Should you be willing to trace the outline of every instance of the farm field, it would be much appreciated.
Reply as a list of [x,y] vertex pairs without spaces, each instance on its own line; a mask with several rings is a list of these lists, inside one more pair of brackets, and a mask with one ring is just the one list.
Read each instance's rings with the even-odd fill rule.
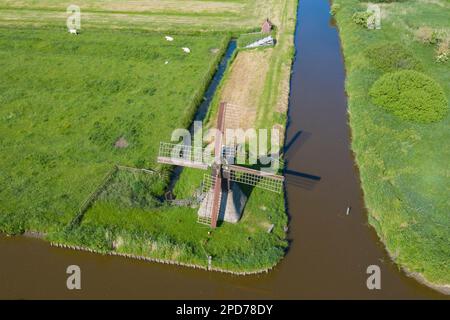
[[[172,207],[162,202],[171,168],[155,164],[160,141],[169,141],[174,128],[187,128],[232,34],[236,38],[243,32],[259,30],[260,24],[268,12],[277,29],[278,44],[276,48],[238,52],[236,61],[259,54],[265,55],[266,68],[258,87],[263,97],[272,97],[272,102],[257,100],[258,115],[266,114],[265,126],[279,124],[283,131],[287,102],[290,66],[292,62],[296,1],[249,1],[81,1],[82,21],[81,35],[75,37],[68,34],[65,25],[67,1],[0,1],[0,82],[2,106],[0,113],[2,160],[1,184],[8,186],[0,191],[0,231],[12,234],[34,231],[44,235],[47,240],[59,243],[82,246],[104,253],[117,252],[206,266],[208,254],[213,258],[213,266],[231,271],[250,272],[271,268],[283,257],[287,244],[285,237],[287,221],[283,195],[268,195],[260,190],[244,190],[250,197],[241,222],[235,225],[225,223],[208,235],[209,227],[197,223],[196,209],[185,207]],[[179,198],[189,197],[200,184],[204,173],[185,169],[173,192]],[[78,215],[82,205],[104,181],[106,176],[111,177],[103,191],[84,214]],[[221,90],[227,90],[227,74],[214,99],[206,125],[213,126]],[[115,165],[156,170],[156,175],[119,170],[110,176]],[[164,35],[174,36],[174,42],[165,41]],[[180,47],[190,47],[191,54],[184,53]],[[261,126],[255,117],[254,126]]]
[[[448,110],[448,100],[450,96],[450,62],[445,60],[445,51],[448,59],[450,38],[450,2],[442,0],[430,2],[421,0],[387,3],[381,3],[381,30],[369,30],[354,22],[355,12],[366,10],[367,5],[356,0],[334,0],[333,8],[341,36],[347,71],[346,89],[349,96],[349,110],[353,141],[352,145],[360,171],[365,200],[370,215],[368,220],[375,228],[393,259],[414,276],[430,285],[448,289],[450,282],[450,207],[449,199],[450,189],[449,161],[450,155],[450,116]],[[391,94],[383,85],[392,79],[399,79],[416,76],[417,81],[423,81],[436,88],[431,96],[422,93],[422,99],[428,99],[425,106],[431,109],[420,114],[418,109],[396,109],[392,113],[382,107],[399,108],[385,103],[379,94]],[[404,100],[403,107],[409,105],[405,101],[421,102],[412,97]],[[402,69],[413,70],[392,74]]]
[[[106,173],[116,164],[138,167],[154,167],[159,140],[168,140],[173,129],[187,126],[227,43],[226,35],[176,36],[175,43],[167,42],[162,34],[115,32],[85,32],[80,37],[70,37],[66,33],[53,30],[39,30],[3,28],[0,36],[1,92],[1,145],[2,151],[1,198],[1,229],[8,232],[30,230],[46,232],[68,223],[82,202],[98,185]],[[191,47],[192,53],[186,56],[179,45]],[[124,139],[126,147],[115,146],[120,137]]]
[[[82,27],[91,28],[125,28],[153,30],[178,30],[184,32],[206,31],[233,32],[239,33],[247,31],[258,31],[261,21],[269,15],[271,19],[276,25],[280,25],[285,7],[285,1],[243,0],[224,1],[180,0],[158,1],[154,0],[134,1],[120,1],[116,0],[98,1],[83,0],[77,2],[82,14]],[[64,0],[44,1],[0,0],[0,25],[15,25],[19,24],[33,26],[46,26],[50,25],[61,26],[61,22],[67,19],[66,9],[72,2]]]

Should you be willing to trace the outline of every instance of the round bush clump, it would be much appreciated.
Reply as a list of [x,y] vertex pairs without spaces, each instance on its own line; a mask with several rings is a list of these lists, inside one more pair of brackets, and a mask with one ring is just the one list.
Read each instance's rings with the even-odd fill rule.
[[[372,0],[369,2],[376,3],[388,3],[401,2],[408,1],[406,0]],[[360,2],[367,2],[367,0],[360,0]]]
[[383,75],[375,82],[370,90],[370,95],[374,104],[381,107],[399,117],[405,120],[422,123],[428,123],[440,120],[448,113],[448,102],[443,90],[437,82],[428,76],[416,71],[410,70],[403,70]]
[[372,64],[373,65],[378,68],[385,72],[389,72],[396,71],[400,69],[409,70],[413,70],[422,71],[422,66],[418,59],[416,59],[414,55],[400,44],[393,42],[384,42],[386,43],[377,44],[373,45],[367,49],[366,54]]

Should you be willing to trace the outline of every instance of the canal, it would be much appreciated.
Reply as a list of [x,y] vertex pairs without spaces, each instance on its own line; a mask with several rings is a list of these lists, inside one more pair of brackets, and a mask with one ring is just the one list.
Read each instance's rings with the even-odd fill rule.
[[[368,225],[357,171],[350,148],[350,132],[347,121],[347,104],[344,86],[345,74],[338,33],[329,16],[329,4],[327,0],[300,0],[295,40],[297,52],[293,67],[286,148],[287,172],[287,203],[290,220],[289,238],[292,244],[285,259],[271,273],[247,277],[242,277],[100,255],[55,248],[40,240],[22,237],[1,237],[0,242],[0,298],[157,298],[161,299],[230,298],[286,298],[290,299],[313,298],[386,298],[438,298],[442,296],[405,275],[390,260],[372,228]],[[72,264],[80,265],[82,272],[82,291],[68,291],[66,287],[66,267]],[[366,267],[377,264],[381,269],[381,290],[368,290],[366,286]]]

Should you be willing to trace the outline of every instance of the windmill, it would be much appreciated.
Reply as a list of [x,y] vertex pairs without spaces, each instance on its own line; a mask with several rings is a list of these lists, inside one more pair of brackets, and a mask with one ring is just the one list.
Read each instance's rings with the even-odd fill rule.
[[218,127],[216,132],[214,150],[214,161],[211,163],[204,162],[197,156],[203,154],[203,149],[186,145],[161,142],[157,161],[160,163],[206,170],[211,168],[211,175],[204,175],[203,190],[206,195],[203,200],[198,213],[198,221],[205,224],[210,224],[211,228],[215,228],[221,215],[225,221],[236,222],[238,221],[245,205],[245,196],[237,184],[244,184],[264,189],[273,192],[281,193],[284,180],[284,176],[269,173],[233,164],[236,150],[225,145],[224,138],[226,103],[221,101],[219,108],[218,123]]

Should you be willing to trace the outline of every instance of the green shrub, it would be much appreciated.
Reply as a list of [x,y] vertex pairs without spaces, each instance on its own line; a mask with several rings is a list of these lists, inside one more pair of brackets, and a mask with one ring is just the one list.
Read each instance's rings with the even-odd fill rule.
[[366,55],[369,59],[372,65],[385,72],[389,72],[396,71],[400,69],[408,69],[420,71],[422,70],[422,66],[418,59],[409,51],[401,45],[397,43],[393,42],[386,42],[379,44],[375,44],[369,47],[366,52]]
[[361,12],[357,12],[353,14],[352,18],[353,22],[360,26],[367,27],[367,22],[369,18],[370,17],[371,17],[373,13],[372,12],[362,11]]
[[[25,224],[23,220],[18,223],[16,222],[14,218],[14,214],[10,213],[2,212],[0,214],[0,232],[5,233],[9,235],[15,235],[22,234],[25,232],[26,228]],[[14,213],[18,215],[23,215],[23,213],[21,212]]]
[[411,70],[403,70],[384,75],[375,82],[370,90],[370,95],[374,104],[382,107],[400,118],[414,122],[427,123],[438,121],[444,117],[448,110],[448,102],[443,90],[433,79],[419,72]]
[[[388,3],[401,2],[408,1],[406,0],[372,0],[369,2],[374,3]],[[370,1],[364,0],[360,0],[360,2],[368,2]]]
[[340,9],[340,5],[335,3],[333,4],[332,5],[330,10],[330,14],[334,16],[336,15],[336,14]]

